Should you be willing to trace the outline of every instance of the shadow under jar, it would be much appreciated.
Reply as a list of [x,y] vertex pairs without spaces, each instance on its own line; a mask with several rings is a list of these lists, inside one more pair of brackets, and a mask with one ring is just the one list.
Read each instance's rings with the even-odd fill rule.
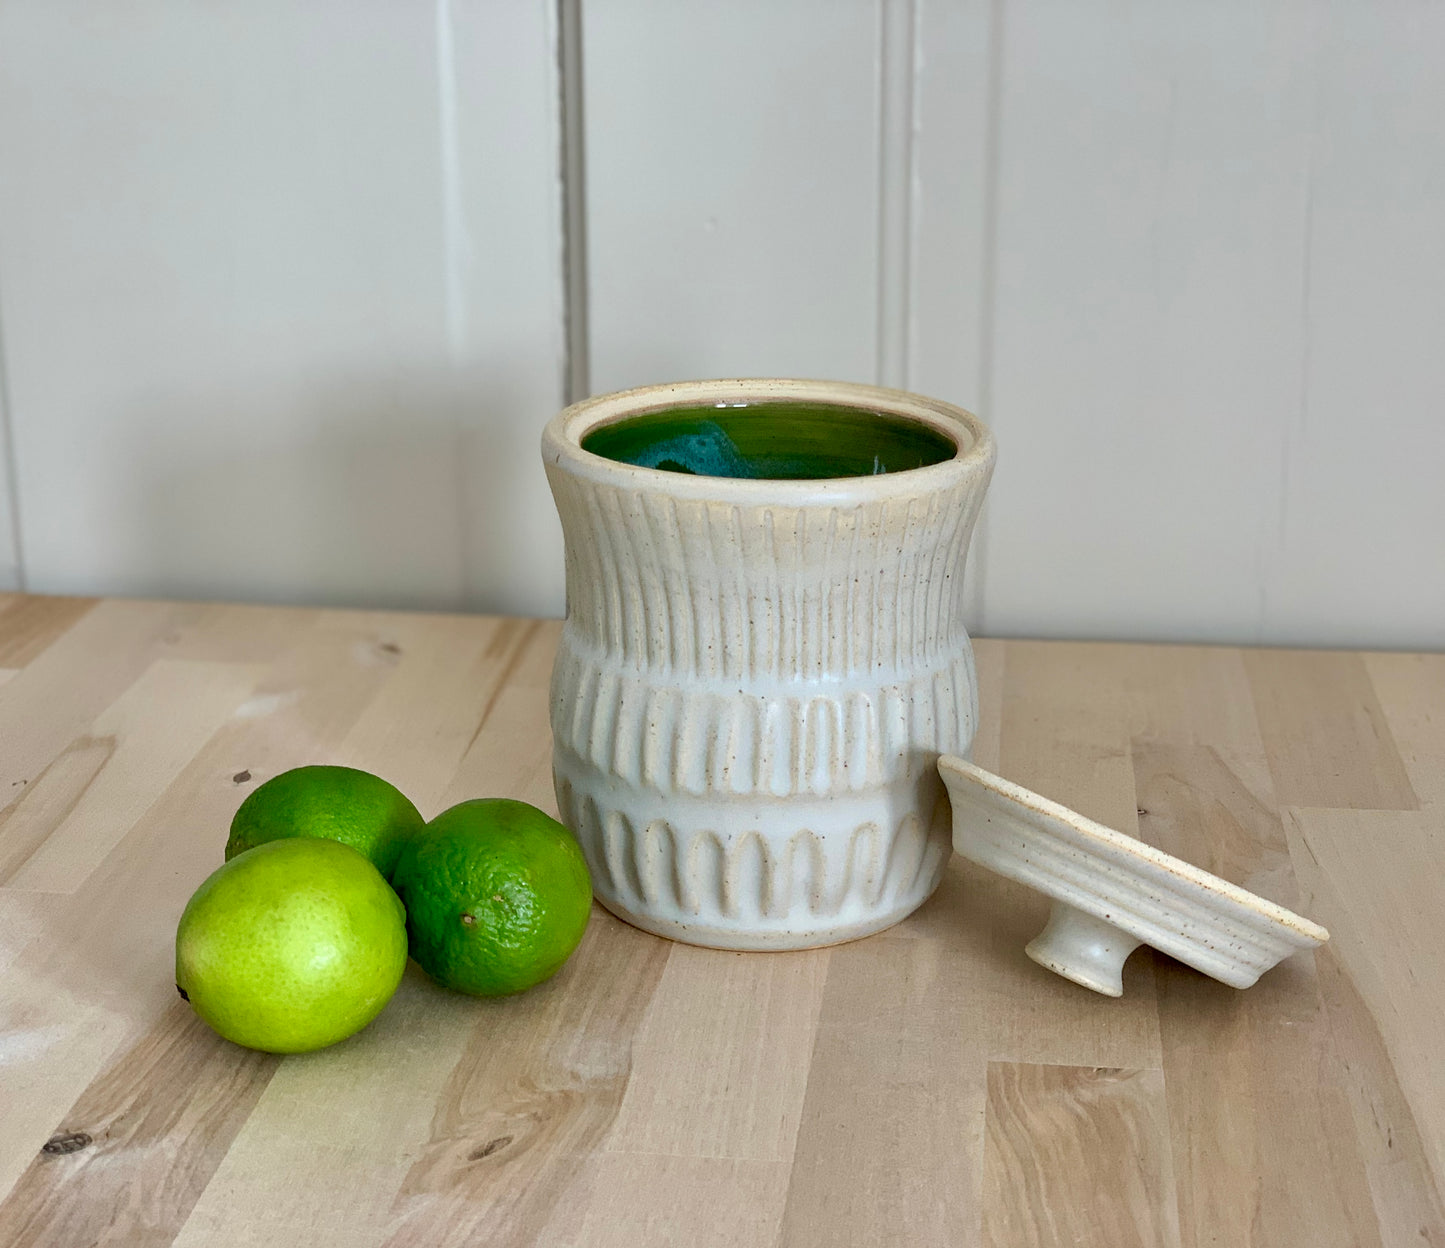
[[935,766],[940,753],[968,755],[978,715],[973,653],[961,616],[965,554],[995,460],[993,436],[971,413],[921,396],[844,383],[739,379],[657,386],[589,399],[560,412],[544,430],[542,455],[565,535],[568,612],[550,690],[555,784],[560,815],[582,843],[600,902],[634,926],[682,941],[727,949],[798,949],[853,939],[883,929],[915,910],[935,890],[951,848],[948,806]]

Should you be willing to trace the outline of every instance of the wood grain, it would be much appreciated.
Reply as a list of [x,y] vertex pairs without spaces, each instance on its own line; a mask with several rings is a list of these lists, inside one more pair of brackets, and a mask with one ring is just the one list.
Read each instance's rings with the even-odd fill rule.
[[951,942],[882,937],[831,949],[817,1038],[812,1048],[807,1087],[779,1243],[784,1248],[808,1248],[839,1243],[956,1243],[970,1240],[978,1217],[973,1193],[978,1167],[983,1088],[981,1063],[967,1059],[969,1034],[978,1024],[970,1008],[971,960],[952,956]]
[[[638,1030],[633,1072],[616,1123],[605,1145],[608,1151],[787,1162],[793,1157],[830,956],[825,949],[767,957],[761,966],[734,953],[678,945],[671,949],[655,998]],[[695,1061],[677,1062],[677,1053],[694,1053]]]
[[[1445,1174],[1445,1047],[1440,1042],[1441,1000],[1428,989],[1445,980],[1445,950],[1436,937],[1439,918],[1445,911],[1445,832],[1438,818],[1418,812],[1371,812],[1355,818],[1338,811],[1298,810],[1289,812],[1286,824],[1296,865],[1312,905],[1333,928],[1328,966],[1328,1000],[1338,1019],[1338,1029],[1355,1034],[1355,1043],[1367,1043],[1371,1029],[1388,1057],[1387,1068],[1414,1121],[1401,1138],[1418,1137],[1430,1173]],[[1386,874],[1377,867],[1381,857],[1410,865],[1407,872]],[[1394,1151],[1393,1133],[1387,1130],[1387,1151]]]
[[98,600],[90,598],[16,594],[0,595],[0,663],[0,667],[14,669],[22,668],[35,659],[57,638],[94,607]]
[[[1164,1075],[1168,1091],[1182,1244],[1187,1248],[1219,1243],[1288,1242],[1291,1235],[1317,1245],[1366,1245],[1378,1242],[1363,1163],[1354,1142],[1349,1107],[1339,1085],[1342,1075],[1311,959],[1291,958],[1246,992],[1237,992],[1156,955],[1156,984]],[[1268,794],[1252,793],[1210,747],[1136,743],[1134,760],[1142,828],[1152,842],[1290,906],[1299,906],[1285,834]],[[1328,1181],[1302,1185],[1302,1171]]]
[[[211,1032],[188,1007],[179,1001],[70,1108],[0,1208],[0,1242],[19,1246],[68,1244],[169,1245],[220,1162],[232,1137],[253,1107],[280,1059],[267,1054],[240,1052]],[[74,1200],[76,1191],[85,1191],[85,1200]]]
[[489,1244],[521,1246],[535,1242],[537,1230],[576,1183],[583,1162],[601,1146],[620,1109],[633,1066],[632,1041],[663,972],[670,950],[661,942],[598,913],[577,953],[557,977],[520,999],[476,1002],[472,1035],[437,1100],[430,1132],[397,1195],[388,1245],[465,1245],[484,1239]]
[[983,1192],[983,1243],[991,1248],[1065,1248],[1173,1248],[1179,1241],[1163,1076],[1159,1071],[996,1062],[989,1064]]
[[1259,723],[1280,803],[1288,805],[1366,809],[1417,809],[1418,803],[1361,656],[1315,652],[1279,651],[1246,655]]
[[1372,685],[1413,788],[1424,807],[1445,805],[1445,767],[1440,766],[1440,739],[1445,712],[1445,665],[1436,656],[1409,654],[1369,654],[1364,661]]
[[[85,763],[68,771],[66,783],[47,787],[48,767],[8,817],[29,824],[20,839],[44,839],[6,881],[13,888],[45,892],[73,892],[85,880],[87,871],[117,845],[148,807],[162,795],[201,748],[244,702],[259,673],[254,666],[166,659],[156,661],[62,758],[71,758],[78,749]],[[54,802],[50,788],[57,787],[65,801]],[[47,799],[40,811],[33,810],[41,796]],[[77,791],[74,781],[83,775],[84,783]]]
[[191,890],[218,864],[230,815],[257,783],[295,764],[330,760],[380,770],[431,814],[474,795],[511,795],[553,810],[546,694],[559,625],[525,620],[164,603],[43,601],[0,599],[0,653],[16,665],[0,693],[0,1241],[7,1244],[308,1245],[363,1248],[472,1243],[619,1246],[1055,1244],[1399,1246],[1445,1241],[1445,1075],[1438,1038],[1445,974],[1434,932],[1445,906],[1438,758],[1445,754],[1445,657],[992,641],[979,644],[981,762],[1323,921],[1335,937],[1318,955],[1293,957],[1242,994],[1142,949],[1126,966],[1126,997],[1109,1002],[1042,970],[1021,951],[1045,918],[1040,897],[956,859],[927,905],[886,934],[830,949],[785,955],[715,953],[657,940],[597,909],[582,948],[552,982],[519,998],[486,1003],[443,991],[414,968],[374,1025],[332,1050],[284,1060],[249,1054],[214,1038],[176,1000],[170,980],[174,924]]

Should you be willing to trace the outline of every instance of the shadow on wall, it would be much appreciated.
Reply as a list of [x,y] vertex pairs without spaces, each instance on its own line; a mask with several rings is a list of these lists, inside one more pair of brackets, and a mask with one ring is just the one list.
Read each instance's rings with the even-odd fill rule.
[[538,451],[541,428],[552,413],[527,411],[493,375],[485,388],[392,373],[372,381],[358,379],[315,393],[248,394],[243,412],[235,399],[211,396],[132,409],[127,418],[125,489],[115,530],[108,538],[118,579],[134,594],[323,605],[561,615],[563,600],[563,545]]

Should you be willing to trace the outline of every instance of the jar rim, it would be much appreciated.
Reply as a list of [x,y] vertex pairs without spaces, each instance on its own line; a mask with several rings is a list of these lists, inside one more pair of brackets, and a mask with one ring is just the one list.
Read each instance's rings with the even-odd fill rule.
[[[952,486],[962,478],[990,472],[996,453],[993,434],[981,420],[961,407],[914,393],[846,382],[776,378],[737,378],[663,383],[591,397],[569,406],[550,420],[541,437],[544,462],[594,481],[630,489],[664,493],[683,498],[754,503],[849,505]],[[582,440],[603,426],[676,407],[730,403],[763,403],[779,401],[803,402],[844,407],[917,422],[944,435],[956,446],[954,455],[932,464],[876,475],[810,479],[697,476],[613,460],[583,449]]]

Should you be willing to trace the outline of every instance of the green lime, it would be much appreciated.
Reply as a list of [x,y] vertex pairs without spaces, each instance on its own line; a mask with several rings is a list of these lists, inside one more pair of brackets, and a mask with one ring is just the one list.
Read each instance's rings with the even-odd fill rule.
[[215,871],[199,887],[183,911],[176,937],[176,986],[203,1020],[226,1039],[247,1047],[277,1053],[305,1052],[331,1045],[359,1031],[383,1009],[399,983],[407,961],[405,915],[399,899],[374,866],[356,850],[329,840],[289,839],[271,842],[239,855]]
[[404,843],[421,830],[424,821],[411,801],[390,783],[370,773],[343,766],[315,765],[296,768],[279,774],[259,786],[244,800],[233,819],[225,852],[226,861],[257,846],[280,838],[322,838],[345,843],[364,855],[389,879]]
[[482,997],[522,992],[552,976],[573,952],[585,931],[591,908],[591,878],[577,842],[564,826],[530,804],[506,799],[464,801],[441,814],[404,847],[393,881],[406,907],[411,955],[428,974],[445,986]]

